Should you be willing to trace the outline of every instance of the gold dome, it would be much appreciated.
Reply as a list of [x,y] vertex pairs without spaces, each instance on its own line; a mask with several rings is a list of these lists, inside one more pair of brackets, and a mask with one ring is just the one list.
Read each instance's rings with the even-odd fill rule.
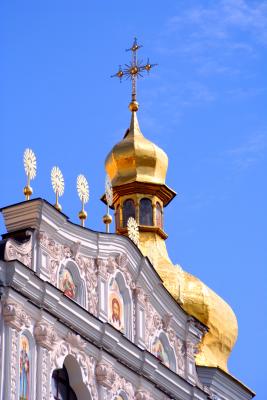
[[199,320],[208,328],[208,332],[204,335],[196,357],[196,362],[198,366],[219,367],[227,372],[227,361],[237,338],[238,330],[237,320],[233,311],[225,301],[199,279],[183,270],[178,266],[174,265],[169,258],[165,241],[158,236],[152,233],[147,234],[140,232],[140,242],[139,247],[144,255],[148,257],[152,263],[162,280],[164,285],[171,295],[181,306],[186,312]]
[[141,182],[157,184],[165,184],[165,179],[168,166],[168,158],[165,152],[153,143],[144,137],[140,130],[136,114],[136,112],[132,112],[131,124],[124,137],[118,144],[116,144],[106,158],[106,170],[111,180],[113,187],[122,185],[133,182]]
[[[236,317],[229,305],[199,279],[176,266],[172,263],[168,255],[165,240],[167,236],[162,236],[155,230],[156,226],[144,228],[140,225],[140,242],[139,247],[143,254],[148,257],[161,278],[166,289],[188,314],[196,318],[208,328],[208,332],[203,337],[196,359],[197,366],[219,367],[227,372],[227,360],[236,341],[238,329]],[[124,198],[134,194],[143,195],[149,192],[149,188],[153,185],[152,196],[162,195],[163,205],[167,205],[175,195],[165,184],[168,162],[168,158],[165,152],[144,137],[139,128],[136,112],[132,112],[131,123],[122,141],[115,145],[106,159],[106,170],[110,178],[115,191],[114,203],[116,208]],[[166,198],[161,193],[168,194]],[[116,231],[123,233],[123,229]],[[160,188],[156,192],[155,187]]]

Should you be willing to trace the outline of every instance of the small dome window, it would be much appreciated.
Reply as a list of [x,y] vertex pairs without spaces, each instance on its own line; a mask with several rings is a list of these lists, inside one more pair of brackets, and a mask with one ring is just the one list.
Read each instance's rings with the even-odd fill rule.
[[153,219],[152,204],[151,200],[147,198],[143,198],[140,202],[140,225],[152,226],[153,224]]
[[131,199],[126,199],[123,205],[123,227],[127,227],[127,222],[130,217],[136,218],[135,207],[134,201]]

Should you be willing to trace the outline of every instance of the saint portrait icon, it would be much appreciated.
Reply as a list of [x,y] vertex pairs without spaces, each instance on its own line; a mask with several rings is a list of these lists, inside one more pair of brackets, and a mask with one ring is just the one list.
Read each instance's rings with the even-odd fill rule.
[[29,347],[29,343],[28,338],[24,335],[22,335],[20,341],[20,389],[19,394],[20,392],[19,400],[28,400],[29,398],[30,375],[30,360]]
[[59,282],[59,286],[60,290],[62,290],[64,294],[65,295],[72,299],[74,299],[76,295],[76,287],[74,283],[73,278],[69,270],[65,268],[61,270],[60,275]]
[[119,287],[116,281],[115,282],[114,278],[109,287],[109,322],[117,329],[121,331],[125,330],[124,329],[124,305],[123,298],[120,292]]

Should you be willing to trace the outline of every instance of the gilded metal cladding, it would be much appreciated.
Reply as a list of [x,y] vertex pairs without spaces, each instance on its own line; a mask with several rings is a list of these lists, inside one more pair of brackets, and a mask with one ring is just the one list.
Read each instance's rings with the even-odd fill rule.
[[169,258],[165,242],[159,235],[149,232],[140,232],[140,241],[139,248],[151,261],[163,281],[164,286],[187,313],[195,317],[208,327],[209,331],[204,336],[195,359],[198,366],[219,367],[227,372],[227,360],[236,341],[238,332],[238,327],[236,318],[234,313],[227,303],[208,287],[200,280],[194,276],[184,271],[178,266],[173,265]]
[[113,187],[136,181],[141,182],[160,184],[164,184],[168,166],[168,158],[165,152],[153,143],[146,139],[141,132],[139,126],[136,114],[134,111],[132,114],[130,127],[122,141],[115,145],[109,154],[106,159],[106,170],[111,180]]
[[[162,280],[165,287],[173,297],[187,313],[193,316],[208,327],[208,332],[203,336],[196,359],[197,366],[218,367],[227,372],[227,360],[236,341],[238,330],[236,317],[229,305],[197,278],[174,265],[169,258],[164,238],[151,228],[149,232],[140,229],[139,247],[143,254],[149,258]],[[134,195],[144,195],[152,184],[159,185],[165,185],[165,180],[168,164],[168,159],[166,154],[143,136],[140,130],[135,112],[132,112],[131,125],[123,140],[114,146],[106,160],[106,170],[111,179],[115,195],[114,201],[116,203],[126,196],[133,198]],[[147,189],[141,189],[144,183]],[[135,186],[130,185],[133,181]],[[152,191],[151,195],[155,197]]]

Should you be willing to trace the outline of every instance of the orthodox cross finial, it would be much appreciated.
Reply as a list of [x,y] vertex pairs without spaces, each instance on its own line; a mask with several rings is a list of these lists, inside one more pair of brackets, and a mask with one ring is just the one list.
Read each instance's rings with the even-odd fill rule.
[[30,181],[35,178],[36,174],[37,165],[36,161],[36,157],[33,151],[29,148],[28,148],[24,151],[24,155],[23,158],[25,171],[27,178],[27,183],[23,190],[26,200],[29,200],[31,195],[32,195],[33,191],[30,185]]
[[138,77],[143,77],[142,72],[147,71],[148,74],[151,68],[158,64],[151,64],[148,57],[147,63],[143,64],[142,60],[139,61],[137,58],[137,51],[143,46],[138,44],[136,38],[134,38],[133,46],[125,51],[132,51],[132,58],[129,64],[125,64],[123,69],[121,64],[117,73],[110,77],[118,77],[121,81],[124,77],[127,79],[131,79],[132,85],[132,98],[131,102],[129,106],[130,111],[137,111],[139,107],[136,97],[136,85]]

